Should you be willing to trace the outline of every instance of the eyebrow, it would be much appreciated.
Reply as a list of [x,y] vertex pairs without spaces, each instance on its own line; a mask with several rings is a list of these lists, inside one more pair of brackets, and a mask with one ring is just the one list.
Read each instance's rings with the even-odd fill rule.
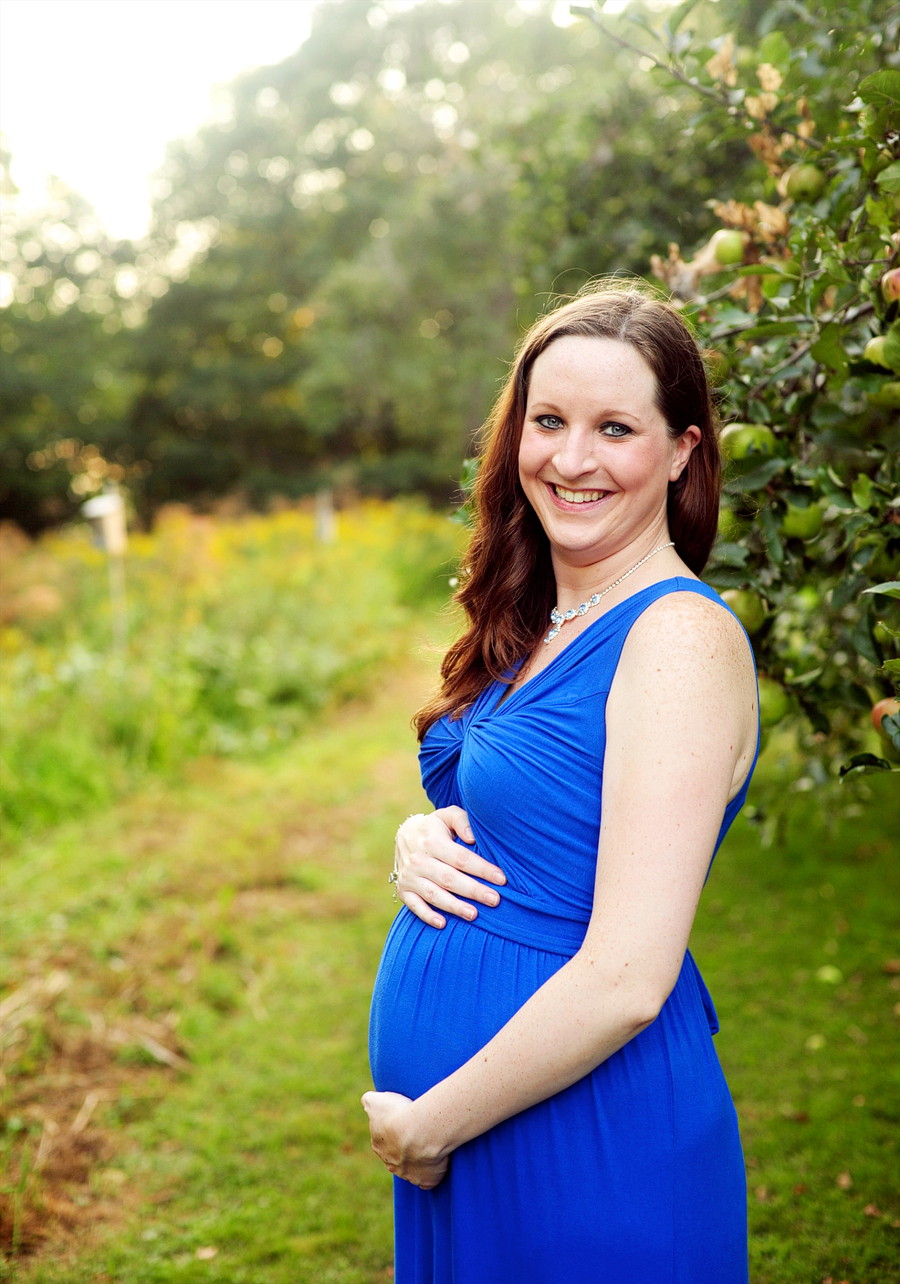
[[[633,410],[613,409],[603,409],[598,418],[612,417],[617,418],[640,419],[639,414]],[[538,411],[548,411],[558,417],[564,417],[563,413],[555,403],[543,401],[538,401],[528,408],[530,413],[534,413]]]

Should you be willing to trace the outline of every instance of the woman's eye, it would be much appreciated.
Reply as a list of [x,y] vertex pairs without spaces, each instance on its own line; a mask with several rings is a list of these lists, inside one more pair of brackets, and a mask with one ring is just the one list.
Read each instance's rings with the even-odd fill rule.
[[549,429],[557,429],[563,426],[563,422],[559,417],[552,415],[541,415],[536,417],[535,421],[542,427]]
[[609,436],[621,438],[632,434],[632,429],[623,424],[615,422],[611,422],[603,425],[602,431]]

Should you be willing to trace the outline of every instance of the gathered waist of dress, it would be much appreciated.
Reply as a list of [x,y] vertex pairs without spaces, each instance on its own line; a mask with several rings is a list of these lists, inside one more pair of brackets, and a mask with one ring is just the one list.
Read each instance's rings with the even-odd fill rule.
[[[577,953],[584,941],[590,916],[574,907],[543,902],[505,886],[501,891],[501,900],[497,906],[477,905],[477,918],[472,921],[463,920],[467,927],[479,929],[528,947],[570,958]],[[719,1021],[712,999],[690,950],[686,949],[679,977],[679,984],[688,978],[700,997],[712,1035],[718,1032]]]
[[574,907],[540,901],[507,886],[499,889],[501,899],[497,906],[473,905],[477,910],[477,918],[468,925],[526,946],[570,958],[577,952],[583,943],[590,917],[590,911],[581,911]]

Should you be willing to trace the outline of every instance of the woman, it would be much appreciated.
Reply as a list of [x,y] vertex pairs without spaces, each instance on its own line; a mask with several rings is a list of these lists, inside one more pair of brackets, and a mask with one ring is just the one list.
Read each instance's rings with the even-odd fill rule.
[[442,692],[418,714],[423,781],[436,812],[408,820],[398,832],[399,889],[405,905],[390,930],[375,985],[369,1034],[375,1091],[364,1095],[375,1151],[395,1175],[396,1281],[406,1284],[746,1284],[746,1183],[735,1112],[711,1041],[718,1022],[687,945],[698,898],[721,839],[743,802],[758,747],[757,687],[750,643],[733,613],[698,578],[715,537],[720,479],[715,423],[702,361],[685,325],[671,307],[630,286],[588,292],[537,322],[527,334],[492,416],[476,492],[478,522],[460,598],[469,628],[444,659]]

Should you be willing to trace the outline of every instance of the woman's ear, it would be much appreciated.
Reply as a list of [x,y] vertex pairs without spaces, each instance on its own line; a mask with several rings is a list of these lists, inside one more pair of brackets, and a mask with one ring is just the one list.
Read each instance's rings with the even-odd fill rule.
[[691,454],[695,448],[700,443],[702,436],[701,430],[695,425],[690,425],[675,442],[675,451],[670,472],[669,480],[673,482],[678,479],[686,466]]

